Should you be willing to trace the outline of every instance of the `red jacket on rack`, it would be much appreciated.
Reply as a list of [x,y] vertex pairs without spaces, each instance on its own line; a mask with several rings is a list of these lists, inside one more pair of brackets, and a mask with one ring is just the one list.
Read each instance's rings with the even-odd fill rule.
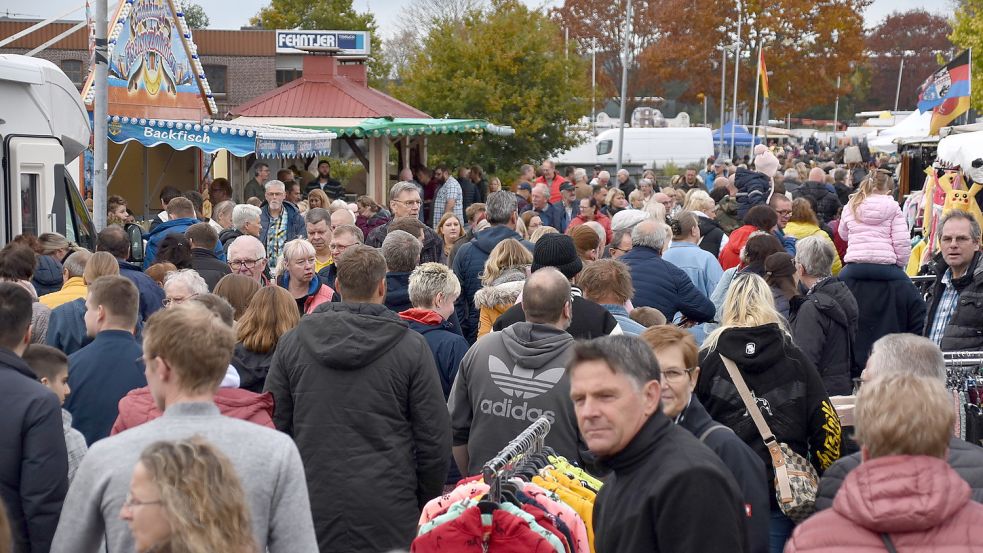
[[487,549],[483,548],[486,539],[481,512],[477,506],[466,509],[458,518],[442,524],[425,534],[419,536],[412,542],[411,553],[466,553],[477,552],[498,553],[555,553],[553,546],[543,537],[533,532],[525,521],[500,509],[492,510],[492,521],[487,538]]

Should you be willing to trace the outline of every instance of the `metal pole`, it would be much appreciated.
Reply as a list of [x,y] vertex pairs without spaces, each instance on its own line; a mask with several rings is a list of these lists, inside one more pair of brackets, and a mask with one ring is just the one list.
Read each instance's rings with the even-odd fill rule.
[[705,93],[703,95],[703,114],[704,116],[703,121],[704,125],[708,125],[708,120],[707,101],[707,97]]
[[622,72],[621,95],[620,117],[619,140],[619,148],[616,167],[617,172],[622,169],[623,159],[624,130],[626,118],[627,98],[627,89],[629,54],[629,42],[631,29],[632,7],[632,0],[627,0],[627,4],[622,55],[622,62],[623,68]]
[[896,97],[894,107],[895,112],[898,110],[900,93],[904,64],[904,58],[903,55],[900,64],[897,84],[896,93]]
[[107,0],[96,0],[95,27],[95,53],[94,58],[95,68],[93,85],[95,89],[94,102],[93,150],[93,220],[96,232],[100,231],[106,226],[107,206],[107,156],[108,152],[107,133],[108,101],[108,56],[107,27],[108,11]]
[[730,157],[734,160],[735,152],[735,141],[737,114],[737,96],[739,72],[739,64],[741,52],[741,32],[743,20],[743,8],[740,0],[737,1],[738,11],[738,18],[737,39],[735,45],[735,65],[733,91],[732,106],[733,122],[731,132],[731,146]]
[[592,134],[596,137],[596,50],[597,48],[596,39],[592,39],[592,68],[591,72],[592,80],[592,92],[591,115],[591,126]]
[[836,88],[837,92],[834,111],[834,126],[830,146],[834,147],[836,136],[838,129],[838,120],[839,98],[839,91],[841,83],[841,77],[838,75]]
[[725,97],[726,85],[727,45],[721,48],[722,55],[721,66],[722,71],[721,84],[720,115],[719,140],[719,147],[718,156],[723,156],[724,146],[723,129],[725,121],[725,109],[726,101]]

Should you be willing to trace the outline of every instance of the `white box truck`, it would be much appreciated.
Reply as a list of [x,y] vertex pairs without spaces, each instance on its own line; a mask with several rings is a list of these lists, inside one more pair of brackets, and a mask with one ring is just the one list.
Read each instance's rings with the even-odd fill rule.
[[[646,169],[662,168],[670,162],[678,167],[690,165],[702,166],[714,152],[711,129],[702,127],[670,128],[624,128],[624,155],[622,159],[624,164],[641,165]],[[610,129],[600,133],[596,139],[596,163],[604,165],[614,165],[618,161],[619,129]]]
[[76,87],[57,66],[46,60],[11,54],[0,55],[0,137],[2,141],[2,170],[0,176],[0,247],[22,232],[37,235],[47,232],[58,232],[77,244],[92,250],[95,244],[94,229],[78,188],[67,167],[88,147],[91,133],[87,112]]

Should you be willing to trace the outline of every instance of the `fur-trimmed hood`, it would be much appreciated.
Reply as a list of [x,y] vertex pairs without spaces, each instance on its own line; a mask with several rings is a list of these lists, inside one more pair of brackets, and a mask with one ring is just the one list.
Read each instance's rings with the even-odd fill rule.
[[476,292],[474,298],[474,304],[476,308],[488,307],[489,308],[504,304],[514,304],[521,293],[525,283],[526,275],[524,270],[517,270],[513,269],[507,271],[501,275],[490,285],[485,286]]

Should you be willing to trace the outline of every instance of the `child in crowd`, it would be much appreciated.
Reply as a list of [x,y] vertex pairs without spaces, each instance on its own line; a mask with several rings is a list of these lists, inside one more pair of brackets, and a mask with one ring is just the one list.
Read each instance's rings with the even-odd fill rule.
[[[32,369],[42,384],[48,388],[58,396],[60,403],[64,406],[65,399],[71,391],[68,384],[68,357],[58,349],[46,345],[32,344],[26,350],[22,357],[23,361]],[[63,408],[62,412],[63,428],[68,456],[68,479],[70,484],[88,449],[83,435],[77,430],[72,427],[72,418],[70,413]]]
[[850,201],[843,209],[838,228],[838,235],[847,242],[847,250],[843,262],[848,263],[865,263],[892,266],[905,267],[911,252],[910,235],[905,218],[898,203],[892,195],[893,182],[889,172],[882,169],[871,171],[860,185],[857,192],[850,196]]

